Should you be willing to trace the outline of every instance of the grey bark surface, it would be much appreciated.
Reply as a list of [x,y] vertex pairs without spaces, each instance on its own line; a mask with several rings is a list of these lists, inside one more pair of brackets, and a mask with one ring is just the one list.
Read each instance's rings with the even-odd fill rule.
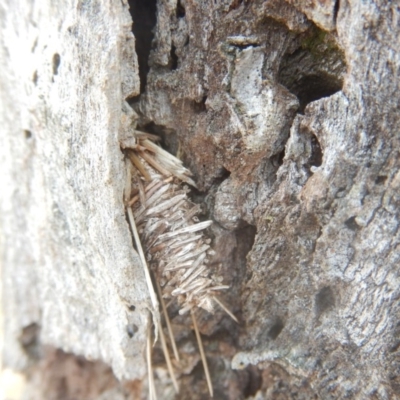
[[[1,245],[6,365],[22,369],[35,359],[33,352],[44,344],[108,364],[119,379],[136,380],[134,385],[110,383],[99,398],[136,398],[146,396],[144,346],[150,320],[148,294],[124,213],[122,198],[125,174],[119,143],[135,127],[160,135],[167,150],[179,155],[194,175],[198,188],[192,199],[202,204],[204,217],[216,221],[210,230],[216,254],[211,264],[231,287],[222,299],[241,320],[238,326],[222,312],[198,314],[217,399],[327,399],[348,398],[394,399],[400,396],[399,262],[400,258],[399,210],[400,203],[399,138],[400,9],[395,2],[294,0],[197,2],[189,0],[159,0],[156,4],[131,1],[134,41],[127,3],[85,2],[34,5],[20,0],[21,10],[12,2],[1,4],[1,140]],[[163,398],[207,398],[207,390],[188,321],[170,310],[177,342],[188,362],[179,375],[181,394],[174,396],[156,345],[155,354],[156,381]]]
[[[1,3],[1,130],[1,242],[5,343],[3,354],[5,364],[17,368],[27,367],[38,341],[92,359],[101,359],[111,365],[118,377],[133,378],[143,376],[146,370],[142,352],[147,334],[147,290],[125,218],[123,202],[124,174],[123,159],[118,140],[129,124],[130,116],[124,99],[139,92],[137,64],[128,5],[104,2],[39,2],[21,1]],[[131,341],[126,331],[130,326],[137,330]],[[134,305],[138,312],[129,311]]]

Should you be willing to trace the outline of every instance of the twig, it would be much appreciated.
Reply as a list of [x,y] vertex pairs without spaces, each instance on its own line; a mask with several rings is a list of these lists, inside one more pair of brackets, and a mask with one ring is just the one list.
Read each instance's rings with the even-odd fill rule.
[[233,313],[220,301],[217,297],[213,296],[213,300],[231,317],[236,323],[239,323],[237,319]]
[[168,313],[166,307],[164,299],[163,299],[160,286],[157,280],[155,278],[156,286],[157,290],[162,308],[170,338],[171,343],[176,361],[180,361],[180,359],[176,344],[173,333]]
[[204,370],[205,372],[207,383],[210,395],[210,397],[213,397],[213,389],[209,371],[207,362],[201,338],[196,319],[194,314],[194,310],[192,308],[191,310],[191,315],[197,340],[203,365]]

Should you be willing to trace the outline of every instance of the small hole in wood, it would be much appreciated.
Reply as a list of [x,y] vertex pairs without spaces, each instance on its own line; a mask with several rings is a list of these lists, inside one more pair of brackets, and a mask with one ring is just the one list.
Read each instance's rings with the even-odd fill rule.
[[279,335],[283,329],[284,328],[284,324],[282,320],[279,318],[278,317],[275,323],[270,329],[268,332],[268,336],[272,339],[275,340]]
[[127,331],[128,336],[131,338],[133,337],[138,330],[138,327],[134,324],[130,325],[128,325],[126,329]]
[[379,185],[382,184],[384,184],[386,182],[387,178],[387,176],[381,175],[379,176],[375,179],[375,183]]
[[23,132],[25,139],[29,140],[30,139],[32,138],[32,132],[29,130],[24,130]]
[[329,286],[321,289],[317,294],[315,298],[315,302],[316,312],[317,316],[319,316],[323,313],[335,307],[335,300],[334,295],[332,290]]
[[185,17],[185,9],[182,5],[180,1],[181,0],[178,0],[177,4],[176,13],[177,18],[181,18]]
[[359,227],[359,226],[356,221],[356,217],[355,216],[351,216],[353,217],[348,218],[345,222],[346,227],[353,231],[358,229]]
[[147,81],[147,75],[150,69],[149,62],[150,51],[151,51],[154,34],[153,29],[157,21],[157,4],[156,0],[128,0],[129,8],[133,22],[132,31],[135,37],[135,47],[139,66],[140,88],[140,93],[145,92]]
[[61,59],[60,55],[57,53],[56,52],[53,56],[52,65],[53,63],[53,75],[57,75],[58,73],[58,69],[60,65]]
[[176,70],[178,67],[178,57],[176,53],[176,48],[173,44],[171,47],[170,56],[170,69],[172,70]]
[[320,144],[317,138],[314,134],[311,134],[311,154],[310,161],[309,161],[311,166],[319,167],[322,163],[323,155]]

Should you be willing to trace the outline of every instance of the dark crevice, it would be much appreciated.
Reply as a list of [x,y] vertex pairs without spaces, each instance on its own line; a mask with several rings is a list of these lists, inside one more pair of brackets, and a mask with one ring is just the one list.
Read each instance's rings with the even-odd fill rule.
[[38,79],[38,73],[36,69],[33,75],[32,80],[35,86],[37,85]]
[[185,16],[185,9],[182,5],[180,0],[178,0],[177,4],[176,13],[177,18],[184,18]]
[[170,56],[170,69],[172,70],[176,70],[178,67],[178,57],[176,53],[176,48],[173,44],[171,47]]
[[274,167],[280,167],[283,163],[283,162],[285,155],[285,146],[282,151],[277,154],[276,154],[270,158],[271,162]]
[[332,290],[329,286],[321,289],[317,294],[315,298],[316,315],[318,317],[323,313],[335,307],[335,300],[334,295]]
[[394,353],[392,352],[397,352],[400,348],[400,341],[397,341],[396,343],[389,348],[389,352]]
[[380,175],[375,179],[375,183],[378,185],[383,184],[386,182],[387,178],[387,176],[381,175]]
[[360,228],[356,221],[356,217],[355,216],[351,216],[353,217],[348,218],[345,222],[346,227],[354,231]]
[[321,148],[321,147],[317,138],[314,134],[311,134],[311,156],[309,160],[310,165],[313,166],[317,167],[321,166],[323,158],[323,154]]
[[216,176],[214,179],[213,184],[217,185],[218,186],[222,184],[222,182],[223,182],[230,177],[231,174],[232,173],[223,167],[221,167],[217,172]]
[[252,250],[255,240],[255,238],[257,231],[256,227],[247,223],[243,221],[243,225],[238,229],[237,234],[237,238],[240,243],[241,253],[245,263],[247,258],[248,253]]
[[59,54],[57,53],[56,52],[53,56],[52,64],[53,68],[53,75],[57,75],[58,74],[58,70],[61,60],[61,58]]
[[231,261],[229,264],[229,274],[231,274],[231,280],[229,284],[231,288],[229,291],[229,301],[228,305],[240,322],[243,318],[243,315],[241,299],[241,289],[248,270],[247,265],[249,255],[253,248],[257,232],[256,227],[242,220],[239,227],[234,230],[236,246],[232,250],[230,257]]
[[233,44],[234,47],[240,49],[238,50],[243,50],[249,48],[255,48],[260,47],[260,44],[256,43],[240,44],[234,43],[236,44]]
[[128,333],[129,338],[132,338],[139,329],[138,328],[135,324],[131,324],[126,327],[127,335]]
[[161,138],[160,145],[167,151],[171,154],[179,158],[180,146],[179,139],[176,131],[172,130],[160,125],[156,125],[156,124],[152,122],[138,128],[141,131],[157,135]]
[[300,103],[299,112],[304,113],[305,108],[309,103],[325,97],[329,97],[342,89],[343,79],[346,69],[344,54],[338,47],[332,36],[318,28],[313,26],[308,32],[297,38],[298,42],[298,48],[287,53],[282,59],[278,73],[278,82],[284,86],[298,98]]
[[234,10],[238,8],[242,5],[243,1],[244,0],[234,0],[231,4],[229,8],[229,12],[230,11]]
[[284,324],[282,320],[278,317],[276,320],[276,321],[273,326],[269,329],[268,334],[269,337],[274,340],[277,338],[283,329],[284,328]]
[[255,226],[249,224],[243,221],[240,227],[236,229],[236,234],[237,246],[234,252],[234,257],[238,270],[238,284],[240,284],[244,281],[246,272],[247,259],[249,254],[254,246],[257,230]]
[[312,102],[325,97],[328,97],[341,90],[343,82],[333,76],[324,73],[319,74],[314,74],[303,76],[296,81],[292,86],[287,88],[299,98],[299,113],[303,113],[307,105]]
[[32,132],[29,130],[25,130],[23,131],[25,139],[29,140],[30,139],[32,138]]
[[334,7],[333,14],[334,25],[336,26],[338,13],[339,12],[340,4],[340,0],[336,0]]
[[[132,31],[135,37],[136,52],[138,57],[140,84],[140,94],[145,91],[147,80],[147,75],[150,69],[149,63],[148,63],[152,42],[154,36],[153,29],[155,27],[157,20],[156,11],[157,13],[157,4],[156,0],[129,0],[130,13],[133,21]],[[132,99],[133,102],[136,99]]]
[[195,113],[199,113],[206,112],[207,110],[206,104],[207,98],[206,94],[205,96],[204,95],[200,102],[192,101],[191,104],[192,108]]
[[260,390],[262,383],[262,376],[260,371],[257,367],[253,365],[248,365],[245,370],[248,374],[248,379],[247,384],[244,389],[243,392],[244,397],[247,398],[253,396],[255,396],[258,391]]
[[312,75],[305,77],[299,81],[298,92],[300,103],[300,107],[299,111],[302,112],[309,103],[317,100],[321,98],[328,97],[334,94],[342,89],[342,82],[334,77],[323,74],[318,75]]
[[20,344],[26,353],[31,359],[36,360],[40,358],[41,354],[41,347],[39,338],[40,334],[40,327],[37,323],[33,323],[23,328],[22,332],[18,339]]

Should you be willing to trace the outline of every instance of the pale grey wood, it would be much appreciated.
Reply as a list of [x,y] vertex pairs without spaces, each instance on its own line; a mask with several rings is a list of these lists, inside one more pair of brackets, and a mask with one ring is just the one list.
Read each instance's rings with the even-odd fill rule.
[[128,5],[123,2],[91,1],[1,1],[0,10],[1,27],[0,110],[1,263],[2,267],[5,342],[3,358],[5,367],[23,368],[32,361],[30,353],[36,344],[50,344],[65,351],[110,364],[117,376],[131,379],[143,376],[146,372],[143,351],[149,320],[147,290],[139,261],[133,247],[123,205],[125,170],[119,142],[132,127],[134,113],[124,102],[127,97],[138,94],[139,86],[137,63]]

